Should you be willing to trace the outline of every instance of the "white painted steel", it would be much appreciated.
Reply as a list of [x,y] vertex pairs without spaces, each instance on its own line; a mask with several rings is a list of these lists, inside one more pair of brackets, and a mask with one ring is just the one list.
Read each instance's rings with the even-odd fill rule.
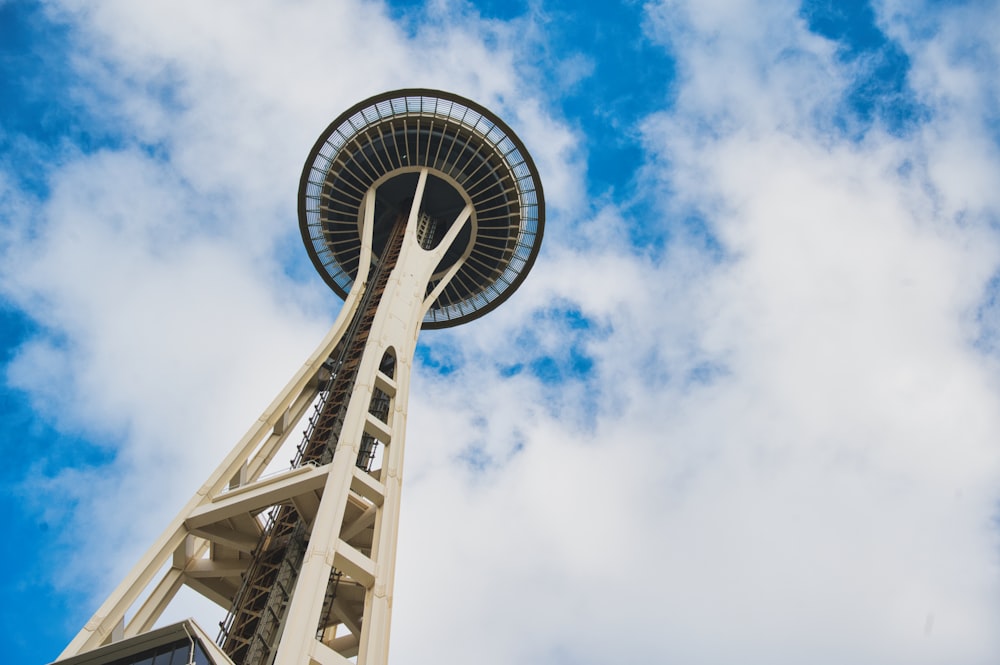
[[[397,263],[388,280],[370,330],[333,462],[320,467],[305,466],[262,480],[261,473],[290,433],[289,423],[297,421],[317,396],[321,368],[347,329],[365,287],[371,253],[375,186],[364,196],[362,269],[342,311],[319,347],[59,657],[60,661],[112,642],[115,626],[124,625],[124,638],[148,632],[183,584],[228,608],[261,530],[256,514],[268,506],[290,501],[304,506],[304,517],[311,522],[310,538],[289,604],[283,633],[274,660],[275,665],[300,665],[313,662],[342,663],[356,654],[358,665],[386,664],[387,660],[409,383],[417,339],[425,313],[436,295],[424,295],[435,268],[471,215],[471,205],[464,208],[441,243],[431,251],[422,248],[415,233],[421,200],[430,169],[422,168],[419,175]],[[315,638],[329,575],[333,566],[367,588],[362,625],[348,625],[352,635]],[[355,466],[362,436],[367,430],[384,444],[382,468],[371,475]],[[391,397],[391,410],[385,423],[372,418],[367,409],[376,386]],[[344,524],[346,506],[351,493],[371,503],[371,507],[351,524]],[[375,526],[370,557],[345,541],[369,526]],[[392,378],[378,371],[382,357],[391,349],[397,364]],[[148,596],[127,621],[129,611],[148,589]],[[454,265],[442,284],[459,269]]]
[[[258,514],[270,506],[292,503],[311,532],[287,607],[282,636],[273,654],[273,665],[341,665],[355,658],[357,665],[383,665],[387,662],[409,387],[415,349],[421,327],[445,327],[471,320],[499,305],[518,287],[537,256],[544,226],[544,197],[534,164],[520,141],[503,122],[472,101],[440,91],[404,90],[376,96],[351,108],[325,131],[307,160],[300,184],[299,218],[307,250],[321,275],[346,301],[329,332],[295,375],[61,654],[59,661],[98,663],[85,654],[110,643],[158,634],[152,627],[183,585],[229,609],[263,530]],[[266,479],[261,475],[319,394],[327,370],[323,367],[347,332],[364,299],[373,259],[377,188],[403,174],[418,174],[398,259],[388,279],[370,327],[332,461],[322,466],[306,466]],[[424,250],[418,237],[422,201],[430,176],[451,186],[466,204],[436,247]],[[352,582],[353,599],[334,598],[330,608],[343,630],[318,625],[333,567]],[[369,474],[355,464],[365,433],[383,444],[382,467]],[[390,397],[390,410],[384,422],[368,412],[375,389]],[[449,220],[423,217],[423,239],[431,243],[430,229]],[[387,351],[396,359],[392,378],[378,370]],[[350,237],[351,251],[336,250],[326,236]],[[365,600],[360,621],[346,606],[359,603],[362,588]],[[210,650],[220,663],[230,661],[213,643]],[[369,555],[351,543],[367,549],[367,530],[372,529]],[[118,643],[108,653],[124,653]],[[193,626],[202,642],[205,633]],[[504,238],[500,246],[488,238]]]

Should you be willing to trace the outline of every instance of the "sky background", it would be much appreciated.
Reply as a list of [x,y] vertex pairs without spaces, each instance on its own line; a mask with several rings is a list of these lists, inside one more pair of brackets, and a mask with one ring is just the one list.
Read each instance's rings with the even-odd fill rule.
[[[548,208],[542,253],[519,293],[483,320],[422,336],[411,399],[391,653],[395,665],[454,663],[906,664],[993,665],[1000,661],[1000,25],[1000,6],[993,2],[806,0],[516,1],[0,0],[0,415],[4,655],[11,664],[53,660],[318,343],[340,308],[307,259],[297,228],[295,189],[314,138],[343,110],[370,95],[407,86],[455,91],[490,108],[516,131],[539,165]],[[180,598],[172,618],[194,614],[211,634],[224,613],[190,595]]]

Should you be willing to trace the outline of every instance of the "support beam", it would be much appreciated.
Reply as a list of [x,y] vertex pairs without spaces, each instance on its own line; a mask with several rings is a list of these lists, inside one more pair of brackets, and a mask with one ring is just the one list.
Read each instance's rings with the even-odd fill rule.
[[183,574],[177,567],[171,567],[164,575],[161,580],[125,627],[124,632],[124,637],[131,637],[149,631],[160,617],[183,583]]
[[337,653],[347,658],[351,658],[358,655],[359,647],[359,639],[355,635],[349,633],[322,643],[328,646]]
[[340,599],[334,599],[332,606],[333,613],[353,635],[356,639],[360,635],[361,627],[345,609]]
[[365,414],[364,432],[386,445],[391,444],[392,432],[390,428],[383,422],[370,413]]
[[259,539],[258,535],[244,533],[220,524],[210,524],[199,528],[191,529],[191,533],[205,539],[225,545],[246,553],[252,553]]
[[310,665],[355,665],[345,657],[318,641],[313,640],[309,654],[310,660]]
[[363,512],[359,517],[349,524],[345,525],[341,531],[341,538],[345,541],[349,542],[356,536],[366,529],[370,528],[374,525],[377,513],[377,506],[372,505]]
[[355,467],[353,470],[350,489],[376,505],[380,505],[383,503],[385,494],[385,485],[374,478],[362,469]]
[[198,559],[189,562],[183,571],[188,578],[239,578],[247,569],[250,563],[250,559],[234,559],[226,560]]
[[301,494],[311,493],[322,489],[328,469],[320,467],[303,466],[289,471],[277,476],[222,494],[210,503],[193,510],[185,522],[186,526],[193,530],[230,519],[242,514],[253,514],[283,501],[291,499]]
[[184,583],[203,596],[211,600],[224,609],[228,609],[231,605],[233,601],[233,596],[237,589],[236,585],[229,585],[225,588],[221,588],[217,581],[213,582],[213,580],[185,577]]
[[365,556],[355,548],[342,540],[339,540],[334,558],[334,567],[343,572],[366,587],[371,587],[375,581],[375,566],[371,559]]

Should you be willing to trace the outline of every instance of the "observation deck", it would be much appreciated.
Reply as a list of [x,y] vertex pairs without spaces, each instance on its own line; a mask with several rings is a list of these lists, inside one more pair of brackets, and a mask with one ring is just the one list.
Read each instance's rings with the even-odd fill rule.
[[435,269],[425,293],[429,296],[449,268],[460,262],[460,268],[431,305],[422,322],[423,329],[451,327],[480,317],[506,300],[521,284],[538,254],[544,229],[544,197],[537,170],[525,147],[509,127],[484,107],[454,94],[434,90],[410,89],[382,93],[359,103],[338,117],[321,135],[307,158],[299,186],[299,226],[312,262],[329,286],[342,298],[346,298],[358,274],[362,240],[363,202],[370,188],[376,187],[372,250],[373,262],[378,262],[396,218],[409,210],[420,171],[426,168],[429,174],[421,203],[418,234],[425,249],[435,248],[464,208],[471,205],[471,216]]

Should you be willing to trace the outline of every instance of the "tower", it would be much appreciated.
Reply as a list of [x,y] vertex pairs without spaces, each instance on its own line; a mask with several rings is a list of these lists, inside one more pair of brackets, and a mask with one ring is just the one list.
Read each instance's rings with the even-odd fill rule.
[[[245,665],[339,664],[354,658],[359,665],[384,664],[387,658],[409,382],[419,329],[448,327],[476,319],[505,301],[522,282],[538,254],[544,223],[544,201],[537,170],[522,143],[504,123],[481,106],[451,93],[413,89],[380,94],[351,107],[324,131],[309,154],[300,181],[298,207],[300,229],[310,257],[325,281],[345,302],[333,326],[313,354],[64,651],[58,662],[74,665],[207,663]],[[154,624],[183,584],[228,609],[216,646],[193,620],[155,629]],[[300,421],[305,429],[290,469],[262,476]]]

